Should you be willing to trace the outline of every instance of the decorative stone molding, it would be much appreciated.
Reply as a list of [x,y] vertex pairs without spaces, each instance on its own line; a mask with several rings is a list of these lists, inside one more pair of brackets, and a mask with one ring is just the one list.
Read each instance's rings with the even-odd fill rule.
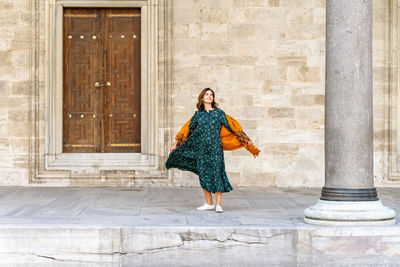
[[[399,184],[400,176],[400,136],[398,133],[400,122],[398,113],[400,100],[399,87],[399,55],[398,51],[399,47],[399,14],[400,4],[398,0],[381,1],[377,7],[376,13],[380,12],[385,15],[374,20],[374,33],[375,37],[374,42],[375,49],[374,52],[375,56],[374,65],[374,89],[379,102],[376,101],[379,119],[377,121],[383,120],[384,122],[380,125],[374,125],[376,135],[374,138],[376,145],[382,147],[374,152],[378,164],[375,169],[378,177],[382,177],[379,181],[379,186],[387,186]],[[379,26],[383,33],[376,30]],[[376,53],[378,49],[384,53]],[[382,156],[376,153],[382,151]],[[379,100],[381,94],[383,101]]]
[[388,53],[386,53],[386,59],[388,63],[389,94],[388,99],[388,141],[386,147],[388,158],[388,164],[387,162],[389,180],[397,182],[400,178],[400,151],[399,147],[400,143],[398,131],[400,122],[398,114],[400,100],[398,76],[399,76],[398,62],[399,36],[398,32],[399,18],[398,14],[399,8],[399,0],[391,0],[384,3],[388,14],[386,23],[387,27],[386,33],[387,39],[387,45]]
[[[166,41],[171,35],[172,17],[170,0],[159,1],[153,0],[114,1],[110,0],[94,1],[70,0],[54,0],[40,1],[32,1],[31,50],[31,110],[30,183],[53,183],[62,186],[72,183],[71,178],[79,186],[81,180],[85,185],[98,184],[116,184],[138,182],[144,177],[143,183],[150,182],[152,178],[167,178],[163,163],[165,159],[165,145],[160,135],[165,135],[163,130],[168,120],[167,101],[160,104],[160,99],[164,99],[162,95],[168,95],[171,76],[170,65],[171,42]],[[141,123],[142,149],[141,153],[62,153],[62,69],[63,63],[62,59],[63,7],[140,7],[142,20],[141,66],[142,72],[141,77],[142,83],[141,92],[142,98]],[[111,182],[106,180],[111,177]]]

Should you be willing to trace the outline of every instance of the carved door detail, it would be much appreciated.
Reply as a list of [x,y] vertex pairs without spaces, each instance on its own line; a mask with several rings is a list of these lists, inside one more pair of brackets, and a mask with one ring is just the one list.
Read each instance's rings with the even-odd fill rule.
[[141,101],[140,58],[140,9],[114,8],[64,8],[64,59],[63,134],[63,152],[87,153],[94,152],[140,152],[141,133],[140,128],[141,122],[140,105]]

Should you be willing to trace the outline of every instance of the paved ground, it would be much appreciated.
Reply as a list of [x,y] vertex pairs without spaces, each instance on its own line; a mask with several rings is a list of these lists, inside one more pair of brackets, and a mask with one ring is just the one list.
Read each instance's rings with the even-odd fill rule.
[[[307,226],[303,221],[303,212],[306,207],[315,204],[320,194],[320,188],[271,188],[249,187],[234,188],[231,192],[223,194],[222,205],[224,212],[219,214],[214,211],[198,211],[194,209],[204,203],[204,197],[200,187],[173,188],[163,187],[131,188],[78,188],[0,187],[0,225],[13,224],[37,226],[42,225],[89,225],[97,227],[165,226],[253,226],[280,227]],[[385,205],[394,209],[400,215],[400,188],[378,188],[379,196]]]
[[[0,266],[186,266],[318,266],[400,266],[400,219],[395,227],[324,227],[305,224],[303,220],[303,212],[306,207],[315,204],[320,194],[320,188],[270,188],[248,187],[236,188],[231,192],[223,194],[223,213],[195,210],[205,201],[201,187],[183,188],[149,187],[143,188],[88,188],[0,187]],[[400,215],[400,188],[378,188],[379,195],[385,205],[394,208]]]

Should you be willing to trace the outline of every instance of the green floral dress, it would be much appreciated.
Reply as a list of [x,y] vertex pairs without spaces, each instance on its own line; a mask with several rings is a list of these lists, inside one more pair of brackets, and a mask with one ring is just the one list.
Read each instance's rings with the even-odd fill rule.
[[165,164],[167,169],[173,168],[177,168],[181,170],[191,171],[199,176],[200,183],[201,187],[208,191],[213,193],[218,192],[228,192],[233,189],[229,182],[225,169],[224,155],[220,135],[220,131],[223,124],[230,132],[234,133],[229,124],[224,111],[218,108],[208,111],[205,110],[197,110],[192,117],[189,127],[189,133],[187,139],[182,142],[174,151],[170,153],[169,157]]

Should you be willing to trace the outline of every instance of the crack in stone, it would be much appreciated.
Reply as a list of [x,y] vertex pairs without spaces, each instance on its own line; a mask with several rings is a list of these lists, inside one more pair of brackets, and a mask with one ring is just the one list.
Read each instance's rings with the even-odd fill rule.
[[54,257],[42,255],[34,253],[26,253],[28,254],[43,258],[50,259],[55,261],[59,261],[64,262],[67,260],[58,259]]
[[223,243],[229,241],[234,241],[239,243],[252,244],[268,244],[268,242],[254,241],[239,240],[233,237],[234,234],[240,235],[249,236],[257,238],[267,238],[269,239],[277,236],[284,235],[292,233],[291,231],[278,233],[268,236],[264,236],[254,235],[247,233],[239,233],[235,230],[225,239],[211,238],[209,237],[205,234],[190,232],[179,233],[180,239],[181,237],[182,242],[189,241],[197,241],[202,240],[211,241],[215,241]]
[[[95,260],[91,261],[81,260],[68,259],[64,260],[65,259],[60,259],[50,256],[41,255],[36,253],[28,252],[26,253],[17,253],[23,255],[27,254],[35,256],[42,258],[49,259],[54,261],[65,262],[74,263],[72,262],[81,263],[99,263],[99,262]],[[104,255],[112,255],[117,254],[124,255],[129,253],[124,252],[120,252],[102,253],[96,253],[86,252],[88,253],[75,252],[78,254],[85,254]]]
[[166,249],[177,248],[179,248],[183,246],[183,243],[181,243],[181,244],[173,246],[166,246],[150,249],[139,252],[133,253],[128,253],[134,255],[138,255],[148,253],[156,253]]
[[234,234],[249,236],[259,238],[272,238],[276,236],[288,234],[291,234],[292,232],[293,231],[282,232],[275,234],[274,234],[270,236],[263,236],[255,235],[248,233],[237,233],[236,230],[230,235],[232,236]]
[[[182,248],[186,242],[193,241],[216,241],[221,243],[225,243],[229,241],[237,242],[239,244],[233,244],[229,245],[230,247],[235,246],[243,246],[255,244],[268,244],[268,242],[256,241],[251,241],[241,240],[234,238],[234,234],[239,235],[254,237],[259,239],[264,238],[270,239],[281,235],[291,234],[292,232],[290,231],[278,233],[268,236],[264,236],[256,235],[248,233],[238,233],[235,228],[225,239],[211,238],[206,233],[190,232],[182,232],[177,234],[180,236],[181,242],[179,245],[163,246],[156,248],[146,249],[142,251],[138,252],[123,252],[122,232],[120,232],[121,238],[120,248],[122,251],[116,251],[108,253],[91,253],[89,252],[85,254],[120,255],[139,255],[147,253],[156,253],[164,250]],[[64,260],[49,256],[41,255],[34,253],[29,253],[29,254],[44,258],[49,259],[56,261],[66,261],[71,262],[71,260]],[[190,249],[195,249],[194,247]]]
[[123,246],[123,231],[121,227],[119,229],[119,247],[120,245],[119,249],[122,251],[124,251]]
[[[138,255],[148,253],[156,253],[168,249],[172,249],[181,248],[185,242],[192,241],[202,241],[200,240],[209,241],[216,241],[221,243],[225,243],[228,241],[233,241],[242,244],[233,245],[236,246],[243,246],[242,243],[247,245],[252,244],[268,244],[267,242],[253,241],[246,241],[240,240],[233,238],[233,234],[245,235],[259,238],[263,238],[263,236],[260,236],[243,233],[237,233],[235,229],[227,238],[222,240],[217,238],[211,238],[207,236],[207,234],[198,233],[194,232],[190,232],[178,233],[182,241],[182,243],[178,245],[169,246],[165,246],[144,250],[140,252],[132,253],[127,253],[130,255]],[[278,233],[273,235],[264,237],[265,238],[272,238],[281,235],[285,235],[292,232],[284,232]],[[193,235],[197,235],[197,237],[193,238]]]

